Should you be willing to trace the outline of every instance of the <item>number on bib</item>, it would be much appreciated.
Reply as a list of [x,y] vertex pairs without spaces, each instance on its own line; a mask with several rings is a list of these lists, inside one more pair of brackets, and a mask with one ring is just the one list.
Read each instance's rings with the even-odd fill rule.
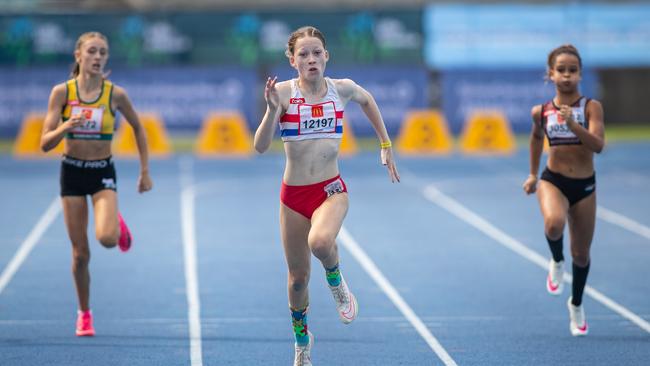
[[334,133],[336,130],[337,121],[335,108],[333,103],[330,102],[316,105],[299,105],[298,107],[300,118],[299,134],[330,133]]
[[327,195],[327,197],[329,197],[335,194],[344,192],[343,185],[340,179],[338,179],[328,184],[323,188]]
[[99,108],[83,106],[74,106],[71,111],[71,115],[81,114],[85,119],[85,123],[82,125],[73,129],[71,132],[73,133],[88,134],[92,134],[101,133],[104,112],[104,108]]

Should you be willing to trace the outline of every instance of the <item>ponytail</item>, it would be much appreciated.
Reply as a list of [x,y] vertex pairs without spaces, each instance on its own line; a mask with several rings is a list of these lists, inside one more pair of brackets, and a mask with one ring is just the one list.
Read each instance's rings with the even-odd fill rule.
[[79,75],[80,71],[80,67],[79,63],[75,61],[72,67],[70,74],[70,78],[75,78]]

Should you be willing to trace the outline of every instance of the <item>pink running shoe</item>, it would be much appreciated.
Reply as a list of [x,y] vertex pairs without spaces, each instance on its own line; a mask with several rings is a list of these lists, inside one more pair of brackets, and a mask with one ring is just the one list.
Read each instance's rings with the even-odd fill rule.
[[556,296],[561,294],[563,290],[564,284],[563,280],[564,268],[564,261],[556,262],[551,258],[549,262],[549,270],[546,281],[546,287],[549,294]]
[[95,336],[95,331],[92,322],[93,322],[92,318],[92,314],[90,310],[85,312],[81,311],[78,311],[78,315],[76,325],[76,335],[81,337],[82,336]]
[[120,213],[118,211],[118,215],[120,230],[120,234],[118,242],[119,249],[123,252],[127,252],[131,247],[132,241],[132,237],[130,231]]

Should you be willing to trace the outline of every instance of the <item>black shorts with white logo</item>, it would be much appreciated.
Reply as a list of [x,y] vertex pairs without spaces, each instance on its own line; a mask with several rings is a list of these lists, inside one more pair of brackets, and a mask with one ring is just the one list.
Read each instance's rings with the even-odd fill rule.
[[79,196],[92,195],[102,190],[109,189],[117,192],[117,182],[116,173],[112,157],[99,160],[82,160],[63,155],[60,173],[61,196]]
[[565,196],[568,200],[571,207],[576,203],[594,193],[596,188],[595,173],[591,176],[587,178],[570,178],[550,170],[546,167],[541,176],[541,179],[549,182],[558,188]]

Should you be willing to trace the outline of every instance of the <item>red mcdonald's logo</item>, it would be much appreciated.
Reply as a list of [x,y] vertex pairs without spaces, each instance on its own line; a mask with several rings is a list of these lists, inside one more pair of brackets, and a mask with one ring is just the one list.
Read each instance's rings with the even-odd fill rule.
[[322,105],[317,105],[319,106],[312,106],[312,117],[322,117],[324,114]]

